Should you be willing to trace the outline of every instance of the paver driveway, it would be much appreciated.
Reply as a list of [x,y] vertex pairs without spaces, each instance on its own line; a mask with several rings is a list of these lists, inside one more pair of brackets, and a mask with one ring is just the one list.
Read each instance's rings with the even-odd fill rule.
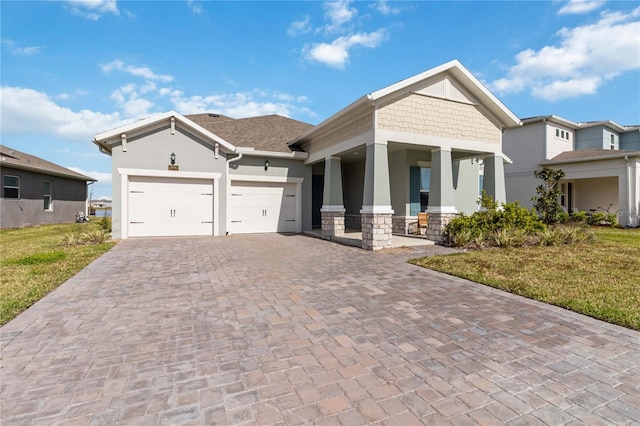
[[266,235],[207,238],[125,240],[2,330],[1,410],[2,424],[261,424],[430,424],[564,424],[627,424],[640,422],[640,333],[634,332],[404,263],[404,259],[421,253],[374,253],[300,236]]

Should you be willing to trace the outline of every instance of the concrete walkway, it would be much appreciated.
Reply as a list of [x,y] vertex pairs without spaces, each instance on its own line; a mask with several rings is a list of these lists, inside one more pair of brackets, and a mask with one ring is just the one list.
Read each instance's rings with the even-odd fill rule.
[[443,247],[401,248],[374,253],[303,236],[260,235],[227,237],[127,239],[1,330],[0,413],[2,425],[55,424],[150,424],[298,424],[353,425],[375,423],[390,425],[431,424],[640,424],[640,333],[403,263],[407,258],[442,251]]

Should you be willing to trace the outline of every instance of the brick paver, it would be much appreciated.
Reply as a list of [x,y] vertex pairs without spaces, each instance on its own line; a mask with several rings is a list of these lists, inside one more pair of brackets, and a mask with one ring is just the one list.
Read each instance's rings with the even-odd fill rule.
[[348,425],[375,423],[387,425],[432,424],[639,424],[640,418],[640,333],[404,263],[405,259],[444,249],[439,247],[399,249],[374,253],[302,236],[261,235],[208,238],[129,239],[123,242],[0,330],[2,345],[0,377],[0,413],[2,425],[53,424],[325,424]]

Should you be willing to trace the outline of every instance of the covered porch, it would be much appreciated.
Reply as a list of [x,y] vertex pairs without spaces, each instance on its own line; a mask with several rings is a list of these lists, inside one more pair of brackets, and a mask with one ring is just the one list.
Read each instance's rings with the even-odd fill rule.
[[[505,201],[503,157],[500,153],[412,144],[403,142],[381,142],[361,145],[325,158],[312,165],[313,177],[313,224],[326,239],[337,239],[360,232],[361,247],[373,250],[393,246],[393,236],[421,234],[432,242],[442,242],[445,225],[459,213],[471,214],[479,209],[478,200],[482,190],[499,201]],[[428,219],[426,228],[422,229],[418,226],[418,215],[426,211]]]

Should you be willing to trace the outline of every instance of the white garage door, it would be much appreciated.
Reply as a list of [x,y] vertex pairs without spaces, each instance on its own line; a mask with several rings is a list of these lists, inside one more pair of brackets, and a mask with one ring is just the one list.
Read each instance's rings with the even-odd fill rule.
[[212,235],[213,225],[213,186],[211,180],[195,179],[185,179],[150,177],[138,177],[130,176],[129,181],[129,205],[128,210],[129,236],[173,236]]
[[229,196],[229,213],[230,217],[229,232],[233,234],[246,233],[293,232],[298,232],[297,215],[298,202],[295,183],[274,183],[254,182],[232,181]]

